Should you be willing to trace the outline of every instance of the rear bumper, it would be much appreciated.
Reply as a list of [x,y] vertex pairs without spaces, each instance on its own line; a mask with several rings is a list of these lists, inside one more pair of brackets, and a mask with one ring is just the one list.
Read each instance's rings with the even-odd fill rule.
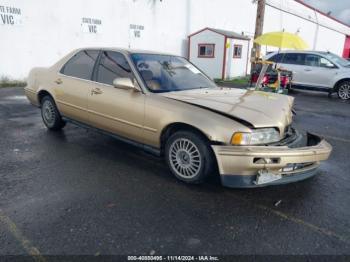
[[[257,187],[295,182],[308,178],[316,174],[316,169],[321,161],[327,160],[332,150],[332,146],[323,139],[315,135],[307,133],[305,140],[302,145],[297,147],[285,146],[228,146],[212,145],[217,160],[222,184],[229,187]],[[260,184],[258,181],[259,173],[266,172],[277,176],[280,178],[272,182]]]
[[27,87],[25,87],[24,90],[24,92],[26,96],[30,102],[32,104],[36,106],[39,106],[38,96],[36,92],[33,90]]

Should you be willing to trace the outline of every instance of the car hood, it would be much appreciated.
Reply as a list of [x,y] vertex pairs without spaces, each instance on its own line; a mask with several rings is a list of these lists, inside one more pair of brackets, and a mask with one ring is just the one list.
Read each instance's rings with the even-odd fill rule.
[[293,105],[294,98],[289,96],[258,91],[227,88],[215,88],[213,89],[197,89],[164,93],[160,93],[162,96],[180,101],[213,111],[244,122],[247,122],[255,128],[270,127],[278,127],[282,135],[286,127],[292,123],[292,114],[291,110]]
[[341,74],[345,74],[349,76],[350,74],[350,67],[340,67],[339,73]]

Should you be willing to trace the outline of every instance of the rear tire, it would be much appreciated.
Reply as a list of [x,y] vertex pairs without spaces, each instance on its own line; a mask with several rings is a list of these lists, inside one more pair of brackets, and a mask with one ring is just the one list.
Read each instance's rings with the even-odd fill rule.
[[188,131],[178,131],[170,136],[165,145],[165,157],[169,168],[174,175],[180,180],[187,183],[196,184],[204,182],[207,177],[215,171],[216,165],[214,154],[210,146],[209,141],[199,134]]
[[66,123],[63,121],[54,101],[52,97],[50,96],[45,96],[41,101],[41,113],[43,121],[46,126],[49,130],[55,131],[60,130],[64,127]]
[[337,90],[338,97],[343,100],[349,100],[350,98],[350,81],[343,81],[338,85]]

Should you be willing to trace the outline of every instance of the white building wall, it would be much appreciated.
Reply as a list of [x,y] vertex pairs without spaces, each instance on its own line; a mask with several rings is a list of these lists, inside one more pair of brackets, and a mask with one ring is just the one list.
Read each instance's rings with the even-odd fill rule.
[[[253,30],[255,9],[251,1],[245,1],[239,5],[232,5],[232,0],[167,0],[163,1],[155,0],[102,0],[98,1],[76,0],[30,0],[0,0],[0,6],[20,8],[22,13],[18,17],[17,21],[21,21],[21,25],[4,25],[0,23],[0,55],[1,59],[0,68],[0,76],[7,76],[15,78],[21,78],[26,77],[30,69],[35,66],[50,66],[65,54],[78,47],[101,46],[127,47],[162,51],[187,56],[187,35],[208,26],[240,32]],[[102,22],[101,26],[97,26],[97,34],[84,32],[81,23],[83,17],[98,19]],[[129,29],[130,24],[140,25],[144,27],[139,38],[133,36],[133,31]],[[248,14],[242,17],[242,13]]]
[[346,37],[345,35],[328,29],[323,27],[320,27],[317,36],[316,41],[315,50],[332,52],[340,56],[342,56]]
[[[264,33],[271,32],[280,31],[284,30],[287,32],[294,33],[298,32],[299,36],[308,44],[311,50],[313,44],[316,25],[313,23],[299,18],[293,15],[287,14],[289,13],[284,13],[272,7],[266,6],[265,11],[265,17],[273,17],[276,19],[266,19],[264,23]],[[277,50],[279,48],[267,47],[262,47],[262,51],[266,50],[269,51]]]
[[[15,21],[14,25],[4,24],[0,19],[0,75],[21,78],[26,76],[31,68],[35,66],[48,66],[52,64],[65,54],[75,48],[89,46],[107,46],[139,48],[169,52],[180,55],[187,56],[187,35],[206,27],[211,27],[238,32],[243,32],[250,37],[254,34],[256,6],[251,0],[240,1],[224,0],[103,0],[96,1],[80,0],[0,0],[0,16],[9,15],[5,7],[20,8],[22,14],[14,15]],[[312,49],[316,38],[315,47],[322,50],[329,50],[341,55],[345,39],[345,34],[350,35],[350,28],[316,12],[292,0],[267,0],[267,4],[276,6],[286,11],[282,12],[267,5],[265,20],[265,32],[283,29],[294,33],[300,27],[300,34],[309,44]],[[82,17],[98,19],[103,23],[97,26],[97,33],[87,33],[87,25],[82,25]],[[321,26],[315,39],[316,25],[303,19],[287,14],[288,11],[333,29],[327,29]],[[140,25],[144,29],[140,31],[140,38],[134,38],[134,31],[129,29],[130,24]]]
[[[277,8],[284,11],[281,15],[283,21],[287,19],[283,19],[283,13],[289,13],[293,14],[303,20],[307,20],[312,22],[317,23],[324,27],[340,32],[340,33],[350,35],[350,27],[338,22],[331,18],[325,15],[321,14],[315,10],[297,2],[301,0],[266,0],[267,6]],[[278,17],[274,17],[275,19]]]
[[[247,73],[247,68],[249,60],[248,55],[248,46],[249,41],[242,40],[236,39],[229,39],[230,43],[230,46],[227,59],[228,59],[227,66],[227,73],[226,77],[231,78],[245,76]],[[234,45],[242,45],[242,54],[241,58],[233,58],[233,51]]]
[[[189,60],[197,66],[203,71],[210,77],[214,79],[215,78],[222,78],[222,72],[224,52],[224,36],[206,29],[205,31],[199,33],[191,37],[190,42],[190,53]],[[205,44],[203,43],[210,44],[215,44],[214,57],[212,58],[208,58],[198,57],[198,44]]]
[[190,9],[191,18],[190,31],[193,33],[203,28],[208,27],[227,30],[239,33],[244,32],[246,36],[254,36],[256,11],[257,6],[253,2],[252,0],[240,0],[242,1],[234,0],[190,0]]
[[[76,48],[94,46],[107,46],[153,50],[185,55],[187,47],[187,36],[190,32],[188,27],[189,21],[186,12],[189,8],[187,0],[173,0],[161,2],[157,0],[102,0],[98,1],[76,0],[30,0],[0,0],[0,6],[20,8],[22,14],[15,17],[16,23],[13,25],[0,23],[0,55],[1,59],[0,68],[0,76],[7,76],[17,78],[25,77],[33,66],[50,66],[68,52]],[[87,25],[82,25],[83,17],[101,20],[101,25],[97,25],[97,33],[87,33]],[[134,38],[134,31],[129,29],[130,24],[142,25],[144,29],[140,31],[141,38]],[[5,12],[1,15],[11,15]]]
[[[284,30],[293,33],[298,33],[308,44],[310,50],[325,51],[329,51],[337,54],[341,56],[343,52],[346,34],[350,35],[350,28],[297,2],[292,0],[267,0],[267,5],[265,9],[265,13],[264,32],[280,31]],[[270,47],[264,48],[263,46],[262,50],[272,51],[278,49]]]

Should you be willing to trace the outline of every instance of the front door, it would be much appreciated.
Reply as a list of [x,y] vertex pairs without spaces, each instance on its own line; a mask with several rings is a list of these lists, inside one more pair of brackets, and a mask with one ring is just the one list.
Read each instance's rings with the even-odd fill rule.
[[305,60],[303,69],[300,73],[300,81],[304,83],[306,86],[310,86],[322,88],[330,88],[332,84],[332,80],[337,72],[336,68],[337,68],[334,64],[327,59],[318,55],[314,54],[304,54]]
[[92,76],[94,65],[99,53],[97,50],[83,50],[74,55],[63,67],[52,84],[54,85],[55,101],[61,114],[65,116],[81,122],[87,123],[88,119],[87,105],[88,101],[88,95],[93,85]]
[[314,87],[321,88],[330,88],[332,80],[337,71],[333,64],[329,60],[325,58],[315,54],[297,53],[287,53],[281,55],[281,63],[279,64],[281,67],[293,72],[293,84],[297,85]]
[[126,78],[134,79],[131,69],[124,55],[118,52],[110,51],[103,51],[99,63],[96,68],[96,74],[94,78],[96,82],[94,86],[90,91],[88,95],[88,100],[89,120],[90,124],[96,127],[116,134],[120,136],[140,142],[142,142],[142,138],[144,119],[144,112],[145,94],[134,90],[117,88],[113,87],[113,80],[117,78]]

